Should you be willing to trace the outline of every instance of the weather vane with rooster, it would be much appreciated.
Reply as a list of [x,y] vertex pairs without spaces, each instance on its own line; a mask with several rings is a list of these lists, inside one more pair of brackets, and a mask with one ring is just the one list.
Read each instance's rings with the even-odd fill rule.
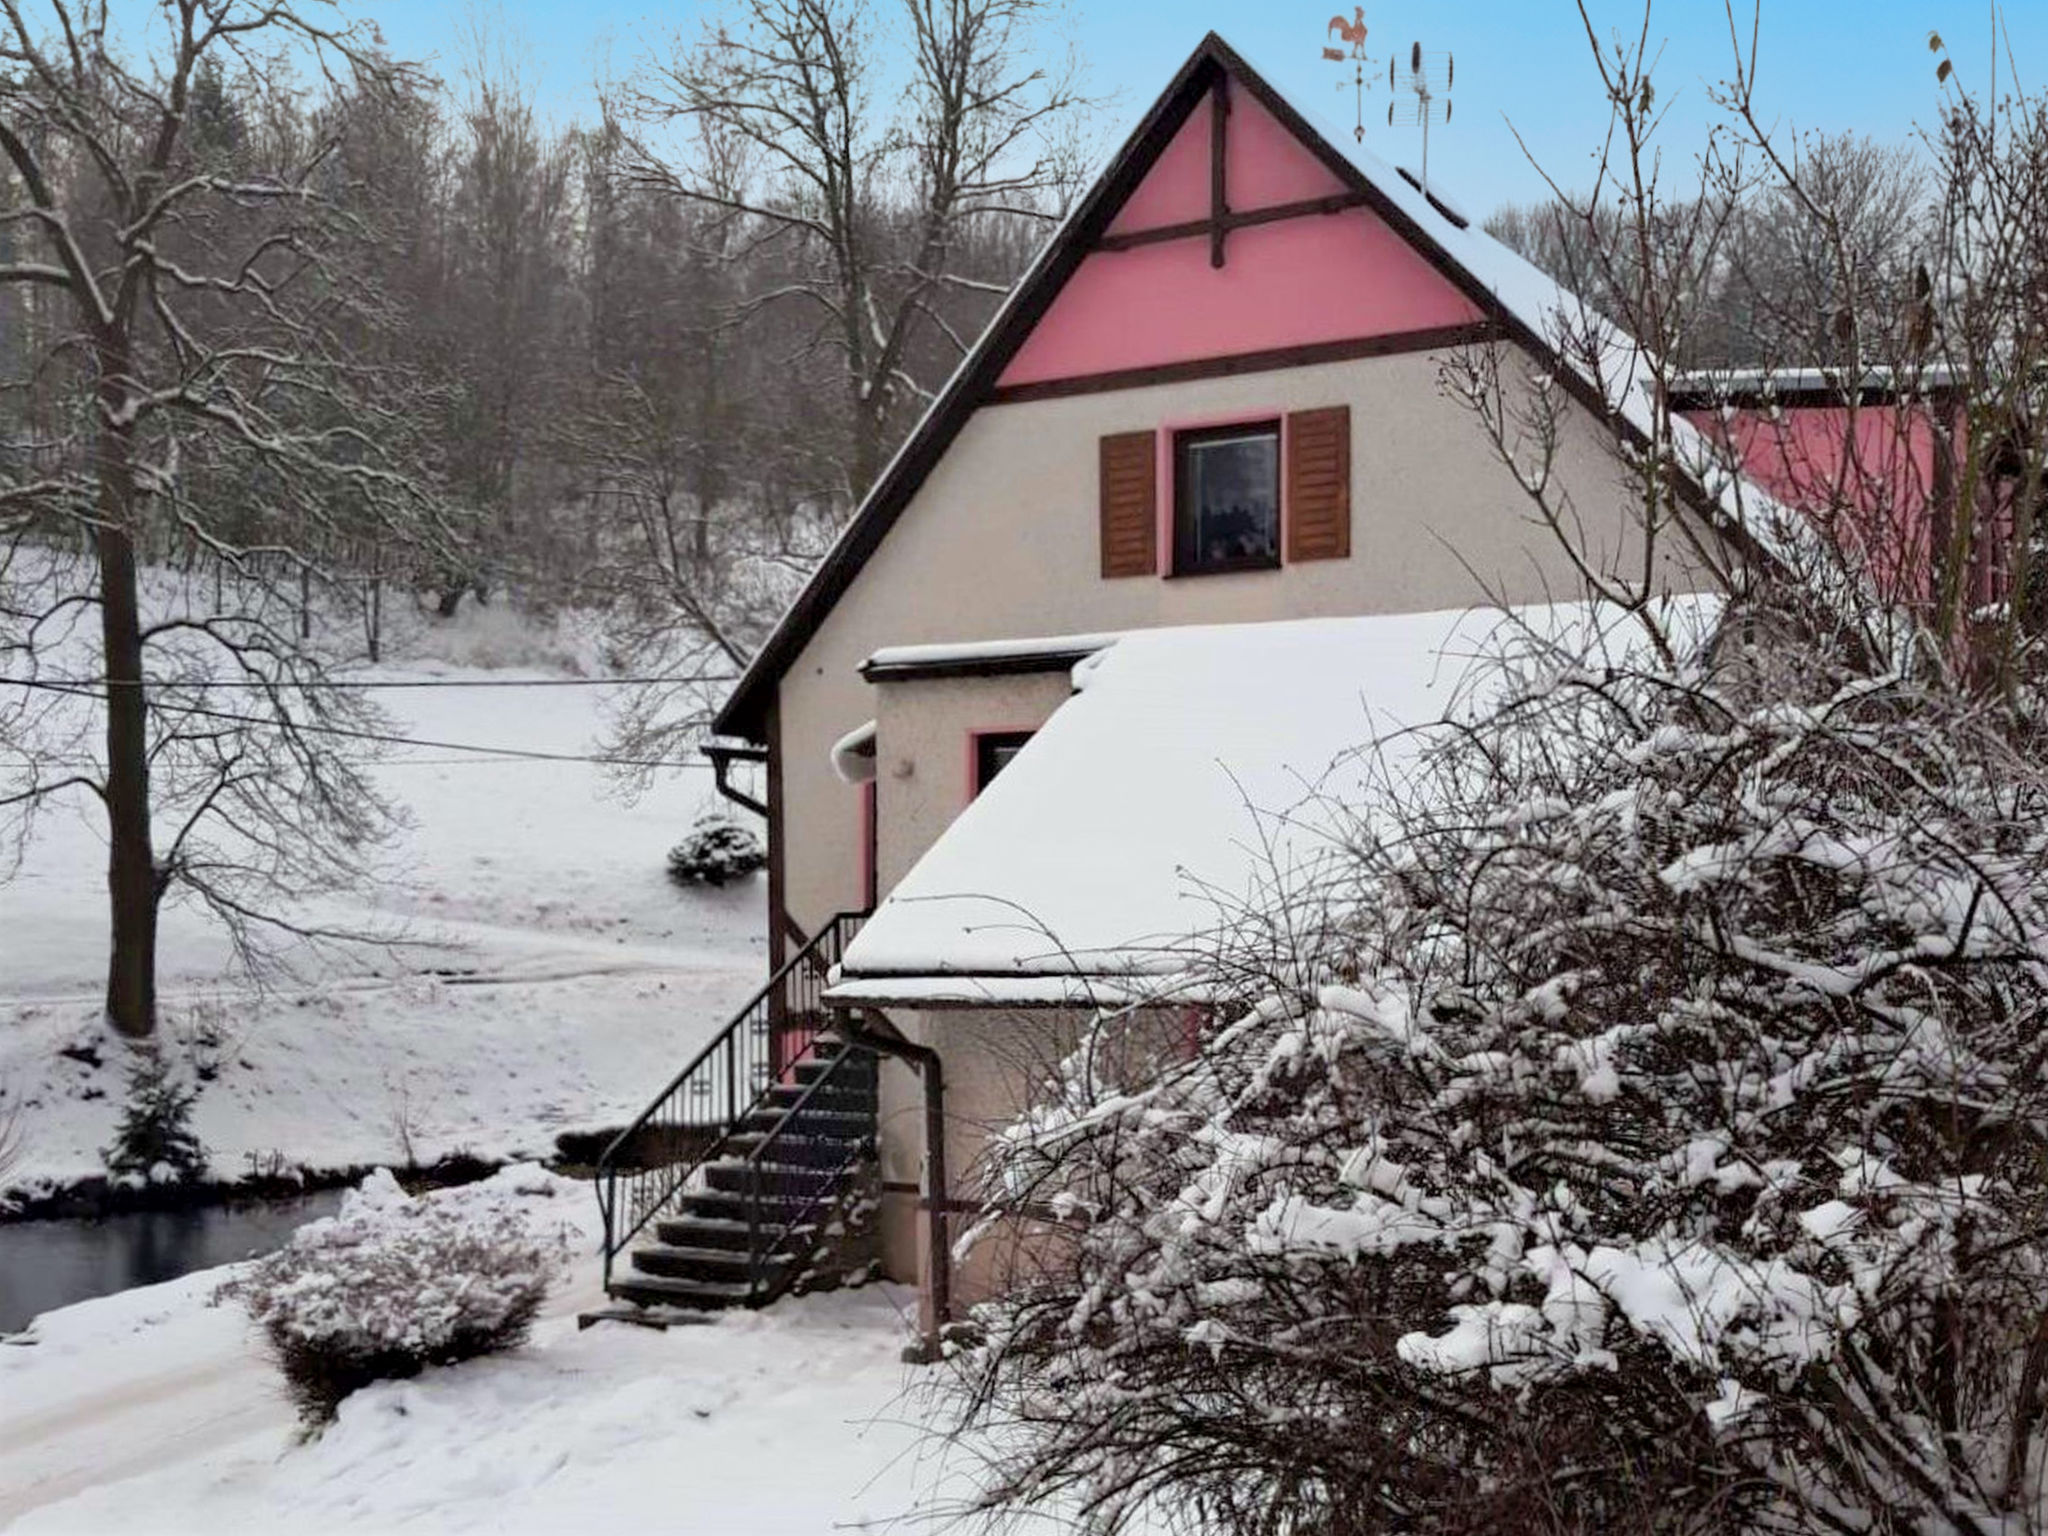
[[[1419,184],[1427,193],[1429,133],[1432,124],[1448,124],[1452,115],[1449,93],[1454,78],[1451,54],[1426,52],[1418,41],[1412,47],[1405,63],[1395,56],[1388,59],[1388,84],[1391,97],[1387,117],[1389,126],[1416,126],[1422,129],[1422,171]],[[1363,143],[1363,92],[1373,83],[1364,67],[1372,61],[1366,51],[1368,32],[1362,6],[1355,6],[1350,20],[1335,14],[1328,21],[1322,53],[1323,60],[1354,65],[1355,118],[1354,137]],[[1333,46],[1329,40],[1334,37],[1342,46]]]
[[1345,47],[1333,46],[1326,43],[1322,51],[1323,58],[1329,61],[1353,63],[1356,112],[1355,138],[1362,143],[1364,134],[1363,121],[1363,92],[1370,84],[1364,66],[1371,61],[1366,52],[1367,29],[1362,6],[1355,6],[1351,20],[1347,21],[1341,15],[1333,15],[1329,22],[1325,37],[1336,37]]

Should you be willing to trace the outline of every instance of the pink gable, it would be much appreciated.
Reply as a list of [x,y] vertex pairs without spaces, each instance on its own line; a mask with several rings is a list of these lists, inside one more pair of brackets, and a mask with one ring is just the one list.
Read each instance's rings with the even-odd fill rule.
[[[1006,369],[1001,387],[1468,324],[1482,318],[1476,306],[1373,213],[1355,208],[1256,225],[1229,234],[1225,266],[1211,267],[1207,234],[1088,255]],[[1344,184],[1253,98],[1239,90],[1227,118],[1226,177],[1229,207],[1241,213],[1343,193]],[[1201,102],[1108,227],[1112,236],[1205,220],[1209,212],[1211,106]]]

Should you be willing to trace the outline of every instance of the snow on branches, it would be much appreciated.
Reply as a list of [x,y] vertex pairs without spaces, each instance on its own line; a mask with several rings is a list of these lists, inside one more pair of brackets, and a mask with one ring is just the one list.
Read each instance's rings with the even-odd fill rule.
[[[1241,923],[1212,958],[1217,977],[1265,977],[1182,1061],[1132,1069],[1127,1015],[1099,1017],[1040,1104],[996,1145],[985,1231],[1052,1216],[1074,1235],[984,1315],[989,1343],[967,1362],[968,1417],[1004,1430],[991,1507],[1064,1493],[1107,1531],[1143,1508],[1253,1530],[2014,1530],[2039,1515],[2048,1303],[2048,1091],[2042,1027],[2048,996],[2048,784],[2035,725],[1880,655],[1804,597],[1768,592],[1736,605],[1713,640],[1664,664],[1521,667],[1499,702],[1437,739],[1374,804],[1341,807],[1345,866],[1295,898],[1321,920]],[[1283,954],[1277,932],[1316,936]]]

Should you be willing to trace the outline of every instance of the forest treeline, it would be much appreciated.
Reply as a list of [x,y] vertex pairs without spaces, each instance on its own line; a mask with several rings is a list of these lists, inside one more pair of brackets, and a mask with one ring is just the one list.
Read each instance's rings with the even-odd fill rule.
[[[253,259],[265,283],[322,285],[319,346],[361,372],[361,404],[402,407],[404,420],[359,423],[432,502],[432,514],[395,531],[358,520],[284,526],[261,477],[224,477],[206,489],[205,536],[163,496],[137,527],[148,563],[192,559],[196,542],[287,550],[312,583],[401,586],[451,614],[463,600],[582,604],[613,612],[627,646],[681,620],[706,671],[734,669],[1020,273],[1070,194],[1085,101],[1028,53],[1038,8],[1027,0],[915,1],[883,11],[834,1],[774,0],[732,9],[710,28],[648,39],[639,65],[606,82],[580,121],[551,120],[516,45],[475,19],[443,75],[403,66],[361,33],[320,72],[297,35],[198,53],[171,175],[215,181],[204,212],[188,201],[159,236]],[[78,408],[93,392],[71,295],[55,284],[0,281],[0,475],[25,481],[90,457]],[[122,31],[88,5],[38,33],[32,7],[6,7],[10,20],[46,46],[68,29],[106,53],[87,69],[161,87],[173,59],[155,30]],[[123,145],[45,142],[50,191],[90,247],[118,197],[102,182],[107,162],[145,149],[141,122]],[[77,105],[109,126],[147,103],[114,104],[115,81],[83,78]],[[0,264],[39,253],[35,223],[0,222]],[[248,322],[220,313],[184,340],[206,354]],[[278,185],[319,201],[318,215],[281,226]],[[21,167],[0,162],[0,204],[21,202]],[[142,348],[180,348],[175,326],[141,326]]]
[[1090,108],[1034,0],[734,0],[702,24],[650,37],[584,121],[551,122],[508,42],[477,23],[446,79],[391,57],[373,26],[319,0],[0,0],[0,678],[0,856],[21,845],[37,812],[71,795],[98,799],[107,821],[112,931],[107,1014],[128,1034],[153,1029],[156,911],[168,899],[203,901],[254,961],[275,929],[322,939],[288,914],[308,891],[348,883],[390,819],[357,750],[380,734],[375,704],[346,681],[360,657],[376,660],[388,603],[573,605],[597,616],[613,658],[674,685],[640,689],[616,725],[625,758],[674,761],[1031,256],[1073,192]]

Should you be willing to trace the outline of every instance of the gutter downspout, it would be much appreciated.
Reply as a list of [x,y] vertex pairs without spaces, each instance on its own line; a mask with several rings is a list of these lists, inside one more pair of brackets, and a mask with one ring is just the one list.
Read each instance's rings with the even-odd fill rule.
[[886,1018],[870,1010],[836,1009],[834,1029],[849,1044],[904,1061],[919,1073],[923,1084],[928,1270],[925,1287],[929,1313],[925,1335],[915,1354],[905,1356],[914,1363],[931,1363],[942,1357],[942,1334],[951,1321],[950,1244],[947,1227],[949,1187],[945,1160],[943,1063],[937,1050],[908,1041]]
[[713,766],[715,787],[723,797],[766,820],[770,818],[769,808],[730,782],[728,775],[733,762],[766,763],[768,756],[767,748],[762,746],[707,743],[702,750]]

